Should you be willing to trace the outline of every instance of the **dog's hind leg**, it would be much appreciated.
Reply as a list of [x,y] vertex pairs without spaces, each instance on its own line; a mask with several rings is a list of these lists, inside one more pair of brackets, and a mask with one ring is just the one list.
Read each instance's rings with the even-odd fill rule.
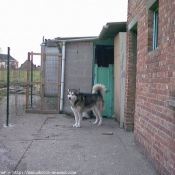
[[[96,117],[96,121],[92,124],[97,124],[97,122],[99,126],[100,125],[102,124],[102,113],[101,115],[102,112],[98,110],[100,109],[96,108],[94,110]],[[98,118],[97,119],[97,117],[98,117]],[[98,121],[99,121],[99,122],[98,123]]]
[[102,101],[100,105],[97,109],[98,117],[99,115],[99,121],[98,125],[102,125],[102,119],[103,119],[102,115],[104,108],[104,101]]
[[93,124],[97,124],[99,119],[98,112],[97,114],[97,109],[95,108],[94,107],[93,112],[96,118],[95,122],[93,122]]
[[98,124],[98,125],[102,125],[102,121],[103,117],[102,118],[103,109],[99,110],[98,109],[99,114],[99,118],[100,120]]
[[100,111],[98,111],[99,117],[99,121],[98,125],[101,126],[102,125],[102,121],[103,117],[102,116],[102,112]]

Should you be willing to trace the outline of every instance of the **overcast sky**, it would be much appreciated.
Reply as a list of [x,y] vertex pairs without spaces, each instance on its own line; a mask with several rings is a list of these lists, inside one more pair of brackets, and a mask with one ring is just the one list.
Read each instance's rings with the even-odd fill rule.
[[13,57],[19,61],[19,65],[24,62],[27,58],[27,52],[33,51],[34,52],[40,52],[40,45],[42,42],[42,38],[44,35],[45,39],[53,39],[57,37],[72,37],[79,36],[77,37],[88,36],[98,36],[104,25],[109,22],[118,22],[127,20],[127,0],[0,0],[0,46],[3,54],[7,54],[7,47],[10,47],[10,52]]

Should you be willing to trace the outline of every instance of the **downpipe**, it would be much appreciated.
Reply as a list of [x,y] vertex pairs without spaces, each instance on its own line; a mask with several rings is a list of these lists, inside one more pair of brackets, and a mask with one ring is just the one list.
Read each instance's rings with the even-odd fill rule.
[[65,74],[64,76],[65,70],[65,44],[66,44],[63,40],[62,45],[62,65],[61,80],[61,88],[60,103],[60,111],[63,111],[63,104],[64,90],[64,78]]

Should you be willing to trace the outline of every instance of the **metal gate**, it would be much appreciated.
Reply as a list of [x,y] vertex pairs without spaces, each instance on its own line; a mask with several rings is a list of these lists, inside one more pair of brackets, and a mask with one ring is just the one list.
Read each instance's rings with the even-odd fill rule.
[[[51,114],[60,112],[60,99],[61,77],[61,54],[40,53],[36,53],[30,52],[32,53],[28,53],[27,72],[27,77],[26,98],[26,112],[37,113],[49,113]],[[41,60],[41,66],[39,71],[34,69],[33,64],[34,56],[37,56],[36,55],[40,56]]]
[[109,65],[108,67],[99,67],[97,66],[99,65],[95,64],[95,75],[94,84],[99,83],[105,85],[106,89],[106,91],[104,95],[105,105],[105,109],[103,113],[103,116],[112,117],[114,113],[114,66],[110,64]]

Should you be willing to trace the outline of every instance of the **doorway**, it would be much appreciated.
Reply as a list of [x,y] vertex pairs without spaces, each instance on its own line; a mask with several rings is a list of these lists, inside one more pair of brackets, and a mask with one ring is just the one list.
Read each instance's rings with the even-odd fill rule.
[[114,113],[114,46],[108,45],[96,45],[95,48],[95,57],[94,76],[94,84],[100,83],[101,84],[105,85],[106,89],[106,91],[104,95],[105,105],[105,109],[103,113],[103,116],[112,117]]
[[108,67],[110,63],[111,64],[113,65],[114,63],[114,46],[106,45],[96,45],[95,48],[95,64],[97,64],[99,68],[100,67]]

